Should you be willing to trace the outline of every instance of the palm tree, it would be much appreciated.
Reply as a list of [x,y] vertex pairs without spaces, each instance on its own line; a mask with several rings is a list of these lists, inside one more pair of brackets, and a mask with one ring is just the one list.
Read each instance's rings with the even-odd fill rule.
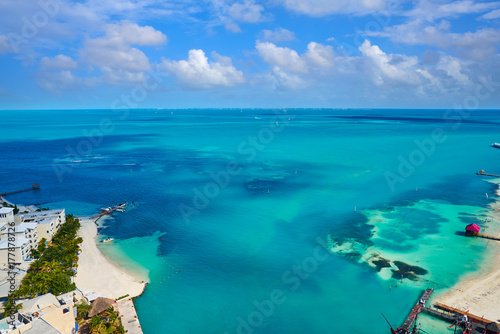
[[82,318],[82,319],[87,317],[88,316],[88,312],[90,309],[91,305],[83,302],[79,304],[74,305],[77,307],[77,313],[78,317]]
[[125,332],[125,330],[123,326],[121,325],[117,327],[115,331],[116,334],[124,334]]
[[102,327],[103,327],[103,323],[100,316],[96,315],[97,316],[92,317],[89,328],[91,333],[99,333]]

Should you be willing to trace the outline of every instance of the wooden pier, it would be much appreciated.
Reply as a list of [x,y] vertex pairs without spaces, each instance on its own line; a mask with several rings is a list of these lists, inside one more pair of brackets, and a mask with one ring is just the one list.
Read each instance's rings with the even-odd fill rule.
[[34,190],[38,190],[40,189],[40,185],[37,183],[36,183],[32,185],[32,187],[15,191],[8,192],[0,194],[0,197],[2,197],[18,193]]
[[492,236],[493,235],[488,235],[480,233],[477,233],[477,236],[480,237],[489,239],[494,240],[500,241],[500,237]]
[[477,172],[476,175],[485,176],[496,177],[500,177],[500,175],[490,174],[483,172],[485,171],[479,171],[481,172]]
[[441,303],[436,303],[435,306],[437,308],[450,312],[461,315],[465,315],[470,319],[477,322],[485,324],[493,323],[497,323],[494,321],[492,321],[467,312],[462,311],[456,308],[451,307]]
[[454,323],[456,318],[449,313],[447,313],[433,309],[429,307],[423,307],[422,310],[425,313],[440,319],[446,321],[450,323]]
[[111,207],[104,209],[98,214],[95,215],[90,218],[93,219],[99,218],[105,215],[108,215],[116,211],[121,211],[122,213],[125,209],[127,203],[124,203]]
[[415,305],[401,327],[401,329],[407,332],[408,333],[413,325],[418,315],[422,310],[423,309],[425,304],[430,297],[433,292],[434,289],[427,288]]

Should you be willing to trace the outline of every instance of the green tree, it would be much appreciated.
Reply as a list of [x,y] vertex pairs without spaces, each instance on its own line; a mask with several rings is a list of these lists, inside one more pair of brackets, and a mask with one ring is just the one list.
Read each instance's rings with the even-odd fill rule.
[[96,315],[93,317],[92,317],[89,328],[91,333],[99,333],[104,324],[100,316]]
[[83,302],[74,305],[77,307],[77,316],[83,319],[87,317],[90,309],[91,305],[84,302]]

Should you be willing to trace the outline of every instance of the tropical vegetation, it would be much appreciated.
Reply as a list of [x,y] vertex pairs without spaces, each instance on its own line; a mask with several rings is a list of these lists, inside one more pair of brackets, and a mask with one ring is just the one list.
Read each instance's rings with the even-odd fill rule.
[[100,314],[96,315],[89,319],[87,319],[88,313],[90,306],[89,304],[82,303],[75,305],[77,308],[78,319],[77,320],[81,328],[87,328],[89,333],[102,334],[121,334],[125,333],[125,330],[121,323],[120,317],[118,312],[112,307],[110,307]]
[[[84,240],[76,235],[80,225],[79,220],[70,215],[66,216],[66,223],[61,225],[57,233],[53,236],[52,240],[49,244],[45,239],[41,239],[37,249],[32,250],[31,256],[35,259],[30,266],[18,289],[9,295],[7,303],[10,305],[15,305],[15,300],[22,298],[33,298],[41,294],[52,293],[56,296],[76,289],[76,285],[71,282],[71,277],[75,275],[80,248],[79,244]],[[8,314],[4,313],[4,317]]]

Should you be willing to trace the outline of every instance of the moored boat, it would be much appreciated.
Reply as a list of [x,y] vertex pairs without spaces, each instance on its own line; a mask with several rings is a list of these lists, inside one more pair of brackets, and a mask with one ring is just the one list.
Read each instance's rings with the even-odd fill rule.
[[105,239],[101,240],[101,243],[105,243],[114,241],[114,238],[108,237]]

